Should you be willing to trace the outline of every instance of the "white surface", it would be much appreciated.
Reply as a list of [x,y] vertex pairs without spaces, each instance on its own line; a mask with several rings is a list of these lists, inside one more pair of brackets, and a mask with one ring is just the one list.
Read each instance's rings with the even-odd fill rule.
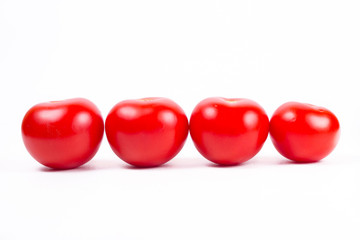
[[[335,1],[316,0],[302,1],[196,1],[31,1],[1,0],[0,5],[0,105],[1,109],[0,128],[0,239],[269,239],[359,239],[360,207],[360,139],[360,98],[358,91],[360,57],[360,2],[355,0]],[[112,153],[105,138],[95,159],[79,169],[68,171],[48,171],[31,158],[24,148],[20,133],[21,120],[28,108],[39,102],[77,97],[85,97],[97,104],[104,116],[121,99],[162,96],[171,98],[180,104],[189,116],[197,102],[208,96],[243,97],[253,99],[263,106],[269,115],[281,104],[287,101],[301,101],[323,106],[332,110],[341,119],[342,135],[338,147],[329,157],[317,164],[290,164],[276,152],[269,139],[255,159],[236,167],[214,167],[197,153],[189,137],[182,152],[172,161],[160,168],[150,169],[131,169]]]

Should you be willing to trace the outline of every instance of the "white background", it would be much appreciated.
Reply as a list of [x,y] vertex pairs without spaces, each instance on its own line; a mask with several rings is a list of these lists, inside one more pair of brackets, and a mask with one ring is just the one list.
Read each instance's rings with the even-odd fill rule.
[[[0,152],[0,239],[273,239],[360,239],[360,124],[359,120],[360,98],[357,84],[360,79],[360,2],[356,0],[309,0],[299,1],[279,0],[215,1],[211,0],[95,1],[38,1],[0,0]],[[287,101],[299,101],[327,107],[337,115],[341,123],[342,133],[338,147],[329,157],[316,164],[293,164],[281,157],[268,139],[260,153],[248,163],[235,167],[216,167],[204,159],[195,149],[189,137],[181,153],[164,167],[149,169],[131,169],[113,154],[105,138],[98,153],[92,161],[78,169],[67,171],[49,171],[30,157],[22,143],[20,128],[23,115],[33,105],[40,102],[77,97],[85,97],[97,104],[105,118],[111,107],[121,100],[152,96],[169,97],[183,107],[188,116],[198,101],[209,96],[242,97],[253,99],[263,106],[270,116],[277,107]]]

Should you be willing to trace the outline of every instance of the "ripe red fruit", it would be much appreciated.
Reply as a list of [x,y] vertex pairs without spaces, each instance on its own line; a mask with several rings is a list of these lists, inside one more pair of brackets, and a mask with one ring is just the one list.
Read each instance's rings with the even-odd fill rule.
[[236,98],[230,99],[215,97],[205,99],[198,104],[193,111],[190,120],[190,133],[196,148],[207,159],[215,163],[223,165],[235,165],[246,161],[252,158],[259,152],[268,136],[269,119],[262,107],[252,100]]
[[75,168],[89,161],[96,153],[100,145],[103,136],[104,128],[104,124],[99,110],[93,103],[85,99],[77,98],[67,100],[41,103],[36,105],[29,109],[23,119],[22,126],[22,135],[24,143],[29,153],[40,163],[48,167],[56,169],[66,169]]
[[180,151],[184,144],[188,134],[188,121],[186,115],[179,105],[169,99],[163,98],[143,98],[145,99],[128,100],[120,102],[114,106],[108,115],[105,124],[106,135],[112,149],[119,158],[132,165],[138,167],[154,167],[165,163],[174,157]]
[[328,155],[336,147],[340,134],[340,127],[339,122],[335,115],[325,108],[303,103],[289,102],[280,106],[274,113],[270,122],[270,133],[273,144],[280,154],[293,161],[306,163],[319,161]]

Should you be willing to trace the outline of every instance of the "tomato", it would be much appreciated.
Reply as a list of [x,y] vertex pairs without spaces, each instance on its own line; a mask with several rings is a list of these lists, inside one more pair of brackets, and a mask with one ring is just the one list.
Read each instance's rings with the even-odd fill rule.
[[105,128],[107,138],[112,149],[117,156],[126,162],[137,167],[153,167],[158,166],[167,162],[174,157],[180,151],[184,144],[188,134],[188,120],[184,112],[179,105],[169,99],[163,98],[142,98],[144,99],[128,100],[120,102],[112,108],[106,119]]
[[198,104],[193,111],[190,120],[190,133],[196,148],[204,157],[213,162],[222,165],[235,165],[246,161],[252,158],[259,152],[268,136],[269,120],[265,112],[261,106],[252,100],[237,98],[231,99],[216,97],[205,99]]
[[99,110],[93,103],[85,99],[78,98],[66,100],[41,103],[34,106],[27,112],[23,119],[22,126],[22,135],[25,146],[34,159],[45,166],[56,169],[68,169],[75,168],[89,161],[96,153],[100,145],[104,131],[104,125],[102,117]]
[[270,134],[273,144],[280,154],[289,159],[298,162],[315,162],[320,160],[327,156],[335,147],[338,141],[340,134],[340,127],[339,122],[335,115],[325,108],[303,103],[293,102],[289,102],[280,106],[274,113],[270,122]]

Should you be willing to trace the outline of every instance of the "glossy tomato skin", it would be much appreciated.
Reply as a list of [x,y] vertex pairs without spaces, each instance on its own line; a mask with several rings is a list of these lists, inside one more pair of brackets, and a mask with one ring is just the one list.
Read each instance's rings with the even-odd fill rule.
[[181,107],[171,100],[166,98],[142,98],[144,99],[128,100],[120,102],[113,107],[106,118],[105,127],[106,134],[109,144],[116,155],[127,163],[137,167],[155,167],[164,164],[173,158],[182,149],[188,134],[188,120],[184,112]]
[[30,108],[23,118],[22,127],[22,135],[25,146],[32,157],[42,164],[50,168],[57,169],[69,169],[78,167],[89,161],[96,153],[100,145],[104,131],[104,123],[100,112],[96,106],[88,100],[79,98],[60,101],[40,103]]
[[190,133],[196,148],[204,157],[213,162],[222,165],[235,165],[246,161],[252,158],[259,152],[268,136],[269,121],[268,117],[262,107],[252,100],[239,98],[229,99],[217,97],[208,98],[200,102],[193,110],[190,120]]
[[332,112],[325,108],[303,103],[293,102],[289,102],[280,106],[274,113],[270,121],[270,134],[273,144],[280,154],[287,158],[296,162],[308,163],[319,161],[328,155],[336,147],[340,134],[340,125],[338,119]]

